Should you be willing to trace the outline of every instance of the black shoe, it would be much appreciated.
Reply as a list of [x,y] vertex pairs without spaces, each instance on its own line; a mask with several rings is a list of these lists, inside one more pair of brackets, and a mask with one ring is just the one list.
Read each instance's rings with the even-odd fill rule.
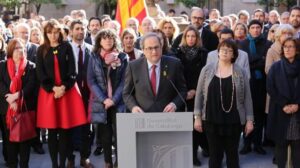
[[45,152],[43,148],[41,147],[43,146],[33,146],[33,149],[35,153],[40,154],[45,154]]
[[244,146],[240,151],[239,153],[242,155],[244,155],[250,153],[252,149],[251,148],[250,146]]
[[201,166],[201,163],[199,159],[198,158],[194,158],[196,159],[193,159],[193,165],[195,166],[199,166],[197,167]]
[[203,157],[209,157],[209,153],[208,150],[204,149],[206,150],[202,149],[202,153]]
[[75,155],[72,154],[69,158],[68,156],[67,164],[66,168],[75,168]]
[[259,154],[264,155],[266,154],[266,152],[260,145],[259,147],[255,147],[254,150],[255,152]]
[[94,152],[93,154],[96,156],[101,155],[103,152],[103,148],[101,147],[97,147]]

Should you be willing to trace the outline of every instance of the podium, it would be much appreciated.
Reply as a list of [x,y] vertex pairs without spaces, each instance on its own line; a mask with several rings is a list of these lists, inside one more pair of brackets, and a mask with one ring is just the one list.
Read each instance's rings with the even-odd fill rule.
[[119,168],[193,168],[192,142],[193,120],[193,112],[187,112],[165,113],[160,112],[158,113],[117,113],[117,130],[118,164]]

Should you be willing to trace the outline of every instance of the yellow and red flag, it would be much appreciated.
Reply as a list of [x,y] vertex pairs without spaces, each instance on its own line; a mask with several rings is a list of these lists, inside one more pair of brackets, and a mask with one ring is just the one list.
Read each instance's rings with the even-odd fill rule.
[[139,22],[141,25],[142,20],[147,16],[147,12],[146,7],[145,0],[118,0],[117,6],[116,19],[121,25],[121,32],[126,26],[126,21],[131,17],[132,17],[136,18]]

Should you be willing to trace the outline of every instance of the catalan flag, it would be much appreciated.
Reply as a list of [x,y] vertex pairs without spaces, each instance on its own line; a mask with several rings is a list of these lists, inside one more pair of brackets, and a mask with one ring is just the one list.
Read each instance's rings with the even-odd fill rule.
[[116,19],[121,25],[121,29],[123,30],[126,26],[126,22],[128,18],[133,17],[134,17],[139,20],[139,21],[141,25],[142,20],[147,16],[147,12],[145,2],[145,0],[118,0],[117,6]]

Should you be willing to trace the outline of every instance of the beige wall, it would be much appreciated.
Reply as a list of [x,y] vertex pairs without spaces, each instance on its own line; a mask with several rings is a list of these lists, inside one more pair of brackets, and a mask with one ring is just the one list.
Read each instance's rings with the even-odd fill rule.
[[86,0],[64,0],[66,5],[63,6],[57,9],[54,4],[46,4],[42,5],[40,12],[40,14],[45,16],[47,18],[45,19],[54,18],[61,18],[65,16],[65,15],[69,15],[72,10],[78,9],[82,9],[86,10],[87,16],[87,18],[94,16],[95,16],[95,4],[90,2]]
[[260,8],[264,9],[264,7],[259,5],[258,3],[246,3],[241,1],[243,0],[224,0],[223,3],[223,15],[227,15],[233,13],[237,14],[240,10],[245,9],[250,13],[250,15],[252,14],[255,9]]

